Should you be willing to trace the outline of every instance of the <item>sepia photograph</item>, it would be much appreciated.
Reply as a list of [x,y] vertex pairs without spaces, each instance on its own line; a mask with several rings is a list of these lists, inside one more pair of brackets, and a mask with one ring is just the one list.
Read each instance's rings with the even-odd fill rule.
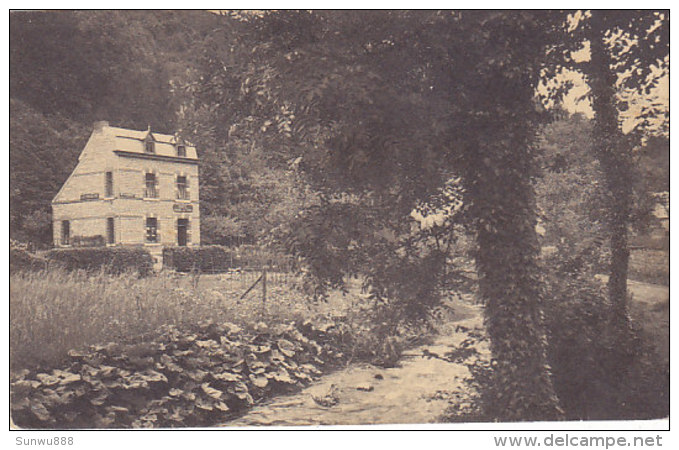
[[[669,272],[669,10],[537,9],[381,10],[72,10],[9,10],[9,426],[15,445],[33,445],[21,430],[220,430],[384,426],[404,430],[421,425],[440,427],[551,424],[614,424],[615,429],[669,429],[670,393]],[[592,446],[585,434],[566,446]],[[495,447],[524,445],[497,441]]]

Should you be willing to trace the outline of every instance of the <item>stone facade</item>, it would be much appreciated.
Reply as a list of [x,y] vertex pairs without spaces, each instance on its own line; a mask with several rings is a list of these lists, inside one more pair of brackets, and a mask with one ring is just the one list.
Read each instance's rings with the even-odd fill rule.
[[76,167],[52,202],[54,245],[58,247],[98,245],[144,245],[158,259],[162,253],[162,247],[181,245],[196,246],[200,244],[200,227],[198,173],[198,161],[195,148],[173,136],[146,131],[129,130],[110,126],[105,122],[95,124],[95,128],[80,156]]

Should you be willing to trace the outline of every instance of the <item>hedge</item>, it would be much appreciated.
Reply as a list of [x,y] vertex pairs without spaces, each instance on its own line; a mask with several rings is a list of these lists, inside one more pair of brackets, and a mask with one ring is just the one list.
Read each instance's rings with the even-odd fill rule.
[[163,263],[165,267],[181,272],[223,273],[236,268],[249,269],[260,269],[265,266],[272,269],[287,270],[289,263],[289,258],[269,251],[251,247],[244,247],[232,248],[223,246],[213,245],[214,246],[190,247],[167,247],[163,249]]
[[226,247],[220,246],[207,246],[203,247],[167,247],[163,249],[163,266],[180,272],[218,273],[227,271],[231,268],[240,267],[234,251]]
[[56,262],[67,270],[79,270],[94,271],[103,270],[108,273],[119,274],[129,271],[137,272],[142,276],[146,276],[153,271],[153,258],[145,249],[130,247],[94,247],[92,248],[65,248],[53,249],[44,254],[47,259]]
[[21,271],[38,271],[46,269],[48,265],[48,261],[40,257],[33,254],[22,248],[10,247],[10,273],[15,273]]

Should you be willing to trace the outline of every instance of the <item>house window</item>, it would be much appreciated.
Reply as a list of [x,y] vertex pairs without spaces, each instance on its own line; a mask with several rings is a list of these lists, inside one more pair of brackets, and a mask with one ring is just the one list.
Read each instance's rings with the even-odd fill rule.
[[155,173],[146,173],[145,178],[145,191],[144,198],[158,198],[157,179]]
[[113,197],[113,173],[111,172],[106,172],[105,175],[105,197]]
[[107,243],[110,244],[114,244],[115,242],[115,233],[114,222],[114,218],[110,217],[111,218],[107,218]]
[[145,149],[146,153],[155,153],[155,142],[151,140],[147,140],[146,142],[145,140]]
[[159,241],[158,230],[158,219],[150,217],[146,219],[146,243],[156,243]]
[[189,199],[188,181],[186,176],[177,176],[177,199],[181,199],[185,200]]
[[69,245],[70,243],[70,222],[67,220],[63,220],[61,223],[61,244],[64,245]]
[[186,157],[186,147],[183,145],[178,145],[177,148],[177,156],[180,157]]

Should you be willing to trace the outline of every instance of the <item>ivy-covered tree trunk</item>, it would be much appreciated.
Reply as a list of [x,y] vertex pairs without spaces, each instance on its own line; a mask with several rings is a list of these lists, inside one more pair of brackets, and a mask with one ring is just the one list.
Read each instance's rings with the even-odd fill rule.
[[[614,309],[614,317],[623,321],[627,319],[627,282],[629,259],[628,236],[628,227],[630,223],[632,199],[632,158],[619,125],[615,87],[617,79],[616,73],[612,70],[610,56],[602,36],[596,36],[591,39],[591,67],[589,84],[591,90],[592,106],[595,112],[594,128],[595,150],[603,171],[608,195],[608,210],[606,215],[610,244],[610,259],[608,289],[609,297]],[[599,14],[595,13],[593,20],[596,24]],[[601,26],[594,26],[595,30],[604,28]]]
[[535,102],[535,90],[547,45],[554,37],[550,23],[557,24],[561,18],[548,12],[522,13],[489,12],[478,15],[483,44],[472,58],[476,63],[468,81],[474,89],[474,97],[467,109],[470,113],[461,115],[462,123],[457,123],[460,135],[467,140],[462,148],[462,159],[456,166],[461,172],[465,194],[464,202],[468,206],[476,237],[476,262],[479,279],[479,292],[485,307],[485,323],[493,359],[491,387],[484,395],[485,415],[499,421],[540,421],[561,419],[563,415],[553,384],[547,357],[547,338],[543,320],[543,282],[538,260],[540,250],[536,230],[537,218],[533,181],[537,172],[534,144],[536,124],[544,118]]
[[[502,421],[557,420],[563,415],[552,382],[546,354],[547,348],[546,332],[543,324],[541,279],[537,263],[539,248],[535,227],[536,217],[534,190],[530,180],[531,151],[525,134],[500,142],[488,151],[494,158],[484,156],[482,150],[475,158],[478,162],[468,182],[468,194],[473,198],[471,211],[476,219],[477,249],[476,262],[479,275],[479,290],[485,305],[485,323],[494,360],[493,373],[494,380],[487,406],[491,408],[487,413]],[[514,132],[507,127],[505,131]]]

